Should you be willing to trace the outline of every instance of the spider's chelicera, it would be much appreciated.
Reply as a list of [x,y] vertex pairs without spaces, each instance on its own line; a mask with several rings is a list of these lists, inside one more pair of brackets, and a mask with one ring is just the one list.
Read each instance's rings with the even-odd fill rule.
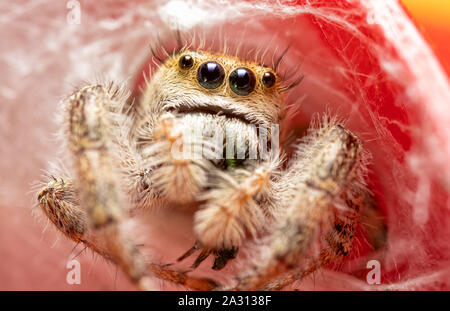
[[[150,278],[156,277],[198,289],[211,289],[221,286],[212,280],[196,278],[160,263],[147,264],[137,248],[125,235],[120,224],[128,217],[126,203],[132,201],[135,207],[150,209],[156,205],[187,205],[198,206],[194,216],[195,245],[177,259],[183,260],[196,252],[200,252],[192,267],[196,267],[209,256],[214,256],[213,269],[219,270],[237,256],[245,241],[259,240],[254,246],[257,254],[251,260],[252,267],[240,272],[231,286],[241,290],[266,289],[279,289],[326,265],[344,258],[350,251],[361,212],[375,205],[364,185],[365,171],[365,157],[361,141],[334,118],[324,117],[297,145],[295,154],[288,159],[279,145],[277,128],[285,103],[284,92],[286,88],[274,69],[228,55],[201,51],[181,51],[167,58],[153,76],[131,109],[126,109],[127,95],[114,85],[94,85],[83,87],[72,94],[65,104],[65,137],[73,161],[73,177],[64,179],[52,177],[38,195],[39,204],[45,214],[67,237],[90,248],[119,266],[130,279],[144,289],[151,287]],[[123,199],[129,195],[132,200]]]

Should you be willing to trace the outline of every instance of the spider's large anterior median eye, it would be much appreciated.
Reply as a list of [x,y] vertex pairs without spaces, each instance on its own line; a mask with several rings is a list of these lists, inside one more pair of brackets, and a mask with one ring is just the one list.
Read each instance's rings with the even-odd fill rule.
[[249,69],[241,67],[236,69],[230,74],[229,78],[230,86],[233,92],[239,95],[247,95],[251,93],[255,87],[256,81],[254,73]]
[[209,61],[202,64],[199,68],[197,74],[197,79],[200,84],[204,87],[208,89],[214,89],[220,86],[224,79],[225,73],[223,67],[219,64],[213,61]]
[[182,69],[188,69],[192,67],[194,63],[194,60],[192,56],[188,55],[184,55],[180,57],[179,62],[179,67]]
[[275,84],[276,80],[276,79],[275,75],[271,72],[265,72],[262,77],[262,81],[264,85],[266,88],[270,88]]

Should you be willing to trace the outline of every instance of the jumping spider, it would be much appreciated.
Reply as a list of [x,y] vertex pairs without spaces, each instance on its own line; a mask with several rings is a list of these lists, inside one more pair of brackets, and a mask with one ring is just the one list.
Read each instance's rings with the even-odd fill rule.
[[[259,251],[252,268],[239,274],[232,288],[239,290],[279,289],[322,267],[339,260],[349,253],[362,210],[374,204],[364,184],[365,172],[365,157],[361,141],[340,123],[329,117],[322,118],[297,145],[295,154],[287,160],[271,138],[272,125],[280,123],[287,87],[276,72],[277,64],[271,68],[225,54],[184,48],[166,58],[148,83],[139,99],[131,106],[123,89],[112,85],[89,85],[74,92],[66,102],[65,119],[65,139],[73,161],[74,175],[72,180],[52,177],[38,195],[38,202],[44,213],[58,229],[75,242],[82,243],[119,266],[128,277],[142,289],[152,288],[150,278],[156,277],[192,288],[204,290],[222,287],[212,280],[196,278],[162,264],[147,264],[137,247],[126,237],[121,226],[132,208],[173,205],[198,206],[193,219],[197,243],[178,259],[186,258],[199,249],[200,253],[193,266],[197,266],[210,255],[215,257],[213,269],[220,269],[234,258],[245,240],[256,239]],[[244,159],[236,157],[237,150],[227,154],[207,139],[183,135],[186,129],[208,131],[213,129],[226,131],[227,140],[217,141],[225,144],[240,137],[247,149]],[[250,158],[248,153],[262,137],[261,127],[267,129],[265,135],[270,145],[270,156],[262,157],[259,149],[256,158]],[[218,157],[196,157],[197,153],[191,151],[191,157],[176,157],[178,149],[189,145],[202,146]],[[131,202],[135,205],[128,209],[126,202]]]

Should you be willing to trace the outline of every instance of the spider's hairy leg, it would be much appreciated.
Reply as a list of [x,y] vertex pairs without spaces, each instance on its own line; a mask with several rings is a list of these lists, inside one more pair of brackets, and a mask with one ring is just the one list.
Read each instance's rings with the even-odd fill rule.
[[150,280],[146,275],[146,267],[143,257],[134,245],[124,234],[121,225],[126,216],[125,207],[125,201],[119,184],[120,176],[117,167],[119,150],[114,142],[115,136],[114,125],[110,109],[115,106],[117,101],[111,88],[100,85],[91,85],[83,88],[74,93],[69,100],[67,109],[68,117],[68,127],[67,136],[69,149],[72,153],[76,177],[75,182],[79,192],[80,204],[86,210],[89,226],[93,229],[94,233],[104,244],[105,249],[111,258],[125,273],[130,279],[143,289],[150,288]]
[[[350,241],[353,235],[352,218],[359,212],[348,207],[340,209],[333,204],[343,195],[347,188],[358,187],[360,171],[363,165],[362,156],[362,145],[358,138],[339,124],[332,124],[326,123],[323,127],[311,134],[306,142],[299,146],[298,156],[285,174],[280,182],[290,186],[283,187],[288,191],[283,194],[285,198],[284,203],[285,208],[282,212],[272,232],[260,249],[262,255],[255,262],[254,271],[240,278],[236,289],[243,290],[252,290],[260,288],[278,276],[304,263],[305,257],[316,257],[314,253],[328,237],[331,249],[342,249],[342,254],[348,253],[351,246]],[[318,263],[312,266],[310,270],[314,270],[322,266],[321,255],[333,259],[333,254],[325,251],[318,257]],[[347,219],[342,223],[337,223],[338,219]],[[351,225],[347,226],[347,220]]]
[[[114,259],[102,248],[100,243],[95,238],[88,226],[88,216],[86,210],[82,209],[79,203],[78,194],[74,187],[73,183],[70,179],[52,178],[42,190],[38,193],[38,201],[40,206],[44,213],[57,228],[69,238],[77,243],[82,243],[105,258],[114,262]],[[217,283],[209,279],[192,277],[188,275],[184,272],[173,270],[166,266],[161,264],[149,263],[147,268],[152,274],[161,279],[196,290],[210,290],[216,287]]]
[[[346,203],[348,210],[335,213],[334,220],[334,226],[325,237],[325,241],[326,246],[321,249],[318,255],[311,258],[306,265],[294,269],[265,285],[261,290],[280,290],[298,280],[300,280],[322,267],[335,263],[342,259],[352,250],[353,240],[355,236],[356,227],[362,222],[365,213],[369,213],[371,229],[377,234],[371,239],[371,243],[376,248],[382,247],[384,243],[384,237],[379,237],[387,230],[377,217],[376,212],[377,207],[374,199],[371,193],[363,187],[351,187],[342,194],[342,201]],[[358,184],[357,179],[353,183]]]
[[38,195],[38,203],[43,212],[56,227],[66,236],[77,243],[87,243],[87,236],[88,232],[87,223],[87,213],[79,205],[78,198],[74,191],[72,180],[57,179],[53,177],[41,190]]

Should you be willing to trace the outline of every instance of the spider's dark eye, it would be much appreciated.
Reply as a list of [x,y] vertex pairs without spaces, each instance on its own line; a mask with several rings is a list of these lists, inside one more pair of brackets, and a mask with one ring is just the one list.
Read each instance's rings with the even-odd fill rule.
[[189,55],[184,55],[180,57],[179,61],[179,65],[181,69],[188,69],[192,67],[194,63],[194,59]]
[[214,89],[220,86],[224,79],[225,73],[223,67],[219,64],[210,60],[209,62],[203,63],[199,68],[197,74],[197,79],[200,84],[204,87],[208,89]]
[[255,86],[256,82],[255,76],[251,70],[246,68],[237,68],[230,74],[229,78],[230,86],[233,92],[239,95],[246,95],[250,94],[253,90]]
[[275,75],[271,72],[266,72],[263,74],[262,81],[263,83],[266,88],[270,88],[275,84],[276,80],[276,79]]

